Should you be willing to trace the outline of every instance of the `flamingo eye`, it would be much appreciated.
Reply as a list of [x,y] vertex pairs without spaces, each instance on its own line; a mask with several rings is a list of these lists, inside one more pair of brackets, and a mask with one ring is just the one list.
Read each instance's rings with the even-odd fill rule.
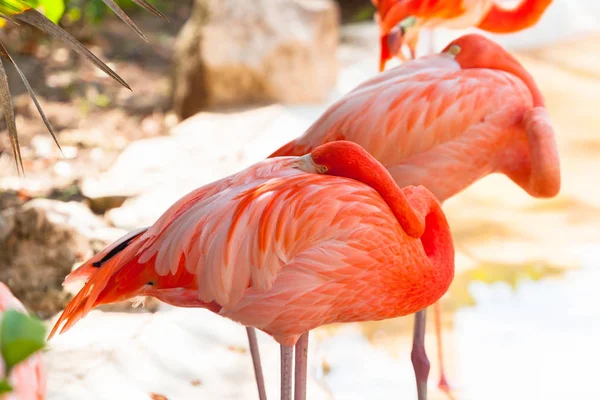
[[454,56],[458,55],[461,51],[462,50],[460,46],[456,44],[453,44],[448,48],[447,53]]
[[324,165],[317,165],[316,168],[319,173],[326,173],[328,170],[328,168]]

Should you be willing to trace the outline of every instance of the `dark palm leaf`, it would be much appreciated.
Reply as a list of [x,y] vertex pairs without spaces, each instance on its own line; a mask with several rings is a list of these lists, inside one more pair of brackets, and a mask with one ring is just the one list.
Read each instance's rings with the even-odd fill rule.
[[[34,4],[35,0],[0,0],[0,17],[18,24],[18,22],[25,22],[62,41],[70,48],[87,59],[126,88],[131,89],[125,81],[115,72],[72,36],[35,9],[27,1]],[[17,166],[17,170],[24,173],[15,123],[14,112],[6,73],[0,59],[0,105],[2,105],[11,141],[13,152]],[[0,56],[11,63],[16,69],[20,77],[23,81],[43,120],[56,143],[60,147],[54,132],[26,78],[8,53],[5,47],[0,42]],[[143,33],[113,0],[101,0],[130,27],[147,42],[147,40]],[[167,19],[161,12],[145,0],[133,0],[137,5],[162,18]]]

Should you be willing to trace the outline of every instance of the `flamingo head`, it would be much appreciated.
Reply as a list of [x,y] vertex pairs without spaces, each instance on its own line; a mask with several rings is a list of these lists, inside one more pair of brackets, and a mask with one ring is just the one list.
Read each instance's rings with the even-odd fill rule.
[[511,54],[498,44],[479,34],[468,34],[462,36],[448,44],[442,53],[452,56],[463,69],[472,69],[476,68],[500,70],[511,74],[522,80],[529,89],[531,93],[534,107],[544,107],[544,101],[540,91],[534,81],[532,77],[526,70]]
[[411,29],[416,23],[416,18],[409,16],[396,25],[389,31],[380,35],[380,63],[379,72],[383,71],[387,62],[394,57],[398,57],[402,60],[406,60],[406,57],[402,54],[402,49],[404,45],[408,46],[412,58],[415,58],[416,42],[418,35],[418,31]]

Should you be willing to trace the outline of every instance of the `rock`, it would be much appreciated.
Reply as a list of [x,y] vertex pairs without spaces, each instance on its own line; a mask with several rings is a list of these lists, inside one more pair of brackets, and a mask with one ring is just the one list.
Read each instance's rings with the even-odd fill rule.
[[82,191],[87,197],[129,197],[121,207],[109,210],[106,214],[107,220],[115,226],[130,230],[153,224],[164,211],[182,196],[194,189],[238,171],[266,157],[282,145],[301,134],[322,111],[322,107],[287,107],[276,105],[229,113],[214,113],[204,112],[186,120],[173,129],[170,136],[141,140],[130,144],[107,172],[96,178],[83,180]]
[[93,241],[100,241],[106,245],[123,235],[125,231],[108,227],[104,221],[93,214],[85,205],[75,202],[65,202],[43,199],[34,199],[21,206],[17,205],[6,209],[0,212],[0,281],[5,282],[17,297],[21,299],[27,308],[42,318],[50,317],[63,308],[70,297],[62,288],[62,281],[76,262],[83,261],[93,255],[92,246]]
[[186,119],[205,107],[272,102],[301,103],[324,101],[335,85],[338,68],[337,57],[339,7],[333,0],[258,0],[250,2],[239,0],[196,0],[194,12],[182,30],[176,44],[176,65],[174,91],[174,108],[179,117]]

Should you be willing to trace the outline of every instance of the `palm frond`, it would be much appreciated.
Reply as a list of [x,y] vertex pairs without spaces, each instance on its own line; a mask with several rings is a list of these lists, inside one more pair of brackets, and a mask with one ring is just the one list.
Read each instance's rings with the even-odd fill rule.
[[[66,31],[54,23],[43,14],[36,10],[33,6],[37,5],[38,0],[0,0],[0,18],[17,23],[24,22],[35,27],[45,33],[62,41],[71,49],[87,59],[112,78],[131,91],[128,84],[115,72]],[[18,171],[24,173],[17,133],[13,106],[6,73],[0,59],[0,103],[4,110],[4,114],[10,136],[13,153]],[[0,42],[0,56],[11,63],[15,68],[59,149],[60,146],[51,125],[25,76],[11,57],[4,45]],[[118,5],[112,0],[102,0],[109,8],[142,38],[147,41],[144,34]],[[168,20],[161,12],[145,0],[131,0],[136,4],[157,16]]]
[[25,174],[24,172],[16,127],[14,110],[9,87],[8,78],[2,62],[0,59],[0,103],[2,106],[4,113],[5,119],[9,133],[13,152],[17,168],[17,172]]
[[169,19],[159,10],[151,4],[145,0],[132,0],[133,2],[155,15],[167,21],[169,21]]

